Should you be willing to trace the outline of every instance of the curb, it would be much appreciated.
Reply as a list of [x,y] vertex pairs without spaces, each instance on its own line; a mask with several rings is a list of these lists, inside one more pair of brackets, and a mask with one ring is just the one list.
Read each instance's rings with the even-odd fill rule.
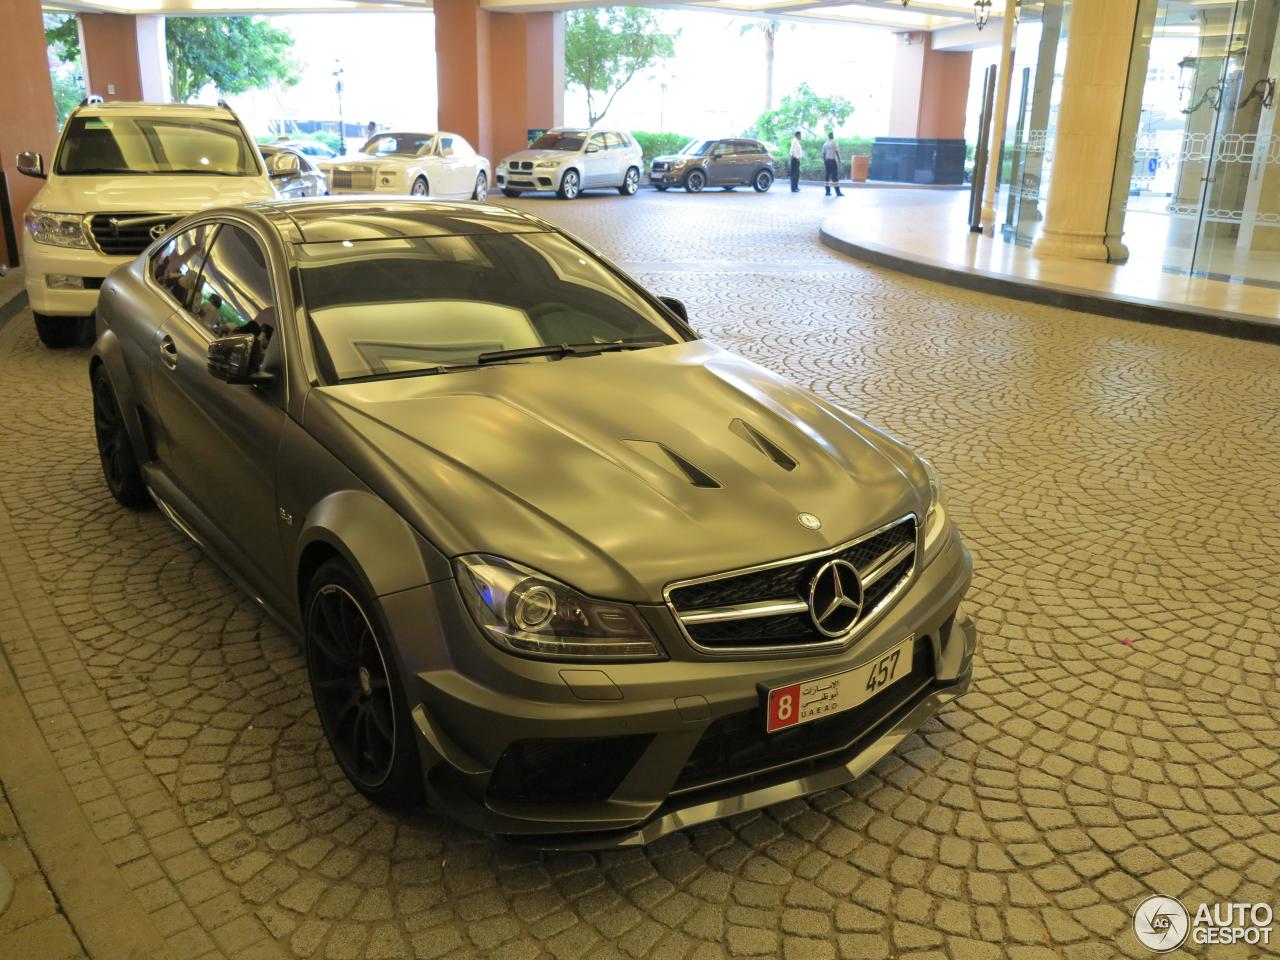
[[26,308],[29,303],[25,289],[21,289],[6,301],[0,304],[0,327]]
[[836,251],[870,264],[895,270],[918,278],[1018,300],[1155,325],[1215,334],[1239,339],[1280,344],[1280,321],[1226,311],[1197,311],[1163,302],[1138,298],[1115,299],[1092,290],[1009,276],[974,268],[962,268],[930,258],[911,255],[868,241],[850,241],[829,231],[825,222],[819,229],[820,242]]

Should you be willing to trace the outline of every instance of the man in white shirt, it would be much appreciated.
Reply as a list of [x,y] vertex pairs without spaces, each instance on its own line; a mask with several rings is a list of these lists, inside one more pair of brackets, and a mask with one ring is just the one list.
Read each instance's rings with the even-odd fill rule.
[[790,176],[792,192],[799,192],[800,163],[803,156],[803,149],[800,131],[796,131],[790,146]]

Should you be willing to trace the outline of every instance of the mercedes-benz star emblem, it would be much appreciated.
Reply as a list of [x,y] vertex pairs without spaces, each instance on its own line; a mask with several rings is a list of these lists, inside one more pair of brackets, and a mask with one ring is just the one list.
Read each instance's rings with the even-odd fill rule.
[[804,527],[810,530],[818,530],[821,526],[821,521],[816,515],[807,512],[803,512],[797,515],[798,522]]
[[150,228],[149,233],[152,239],[157,239],[164,235],[167,230],[167,225],[162,223],[154,225]]
[[862,584],[856,568],[849,562],[837,559],[829,561],[820,567],[810,583],[808,601],[810,616],[817,630],[825,636],[835,638],[846,634],[857,621],[862,611],[864,597]]

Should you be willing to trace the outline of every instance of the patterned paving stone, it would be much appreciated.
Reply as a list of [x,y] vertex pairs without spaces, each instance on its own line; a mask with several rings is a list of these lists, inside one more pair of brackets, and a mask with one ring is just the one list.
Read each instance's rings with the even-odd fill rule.
[[803,193],[606,196],[518,204],[567,227],[632,270],[654,290],[684,298],[698,330],[894,432],[937,463],[976,561],[969,606],[983,638],[972,691],[852,786],[670,836],[642,850],[556,856],[508,847],[458,827],[428,809],[393,815],[371,807],[343,780],[320,734],[297,648],[157,513],[126,513],[106,495],[93,449],[84,354],[41,349],[24,314],[0,331],[0,556],[28,629],[1,639],[53,749],[73,726],[58,760],[138,898],[186,956],[586,958],[867,957],[1147,957],[1128,927],[1132,908],[1151,891],[1202,901],[1273,899],[1280,883],[1280,483],[1280,349],[1026,305],[919,281],[844,261],[817,245],[816,227],[827,208],[814,190]]

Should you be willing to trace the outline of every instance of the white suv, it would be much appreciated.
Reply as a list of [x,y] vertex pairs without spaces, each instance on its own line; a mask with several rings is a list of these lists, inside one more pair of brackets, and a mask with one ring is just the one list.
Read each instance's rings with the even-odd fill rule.
[[208,207],[269,199],[276,195],[256,145],[232,110],[223,105],[212,106],[87,102],[72,112],[64,127],[51,164],[47,169],[41,154],[20,153],[17,166],[21,173],[47,180],[24,217],[22,248],[26,288],[40,338],[47,347],[65,347],[79,342],[87,331],[103,280],[115,267],[130,261],[183,216]]
[[561,199],[573,199],[584,189],[599,187],[615,188],[624,196],[634,195],[639,187],[643,151],[630,134],[624,132],[562,128],[556,128],[540,136],[526,149],[505,158],[496,170],[496,183],[506,197],[516,197],[525,192],[555,191]]

